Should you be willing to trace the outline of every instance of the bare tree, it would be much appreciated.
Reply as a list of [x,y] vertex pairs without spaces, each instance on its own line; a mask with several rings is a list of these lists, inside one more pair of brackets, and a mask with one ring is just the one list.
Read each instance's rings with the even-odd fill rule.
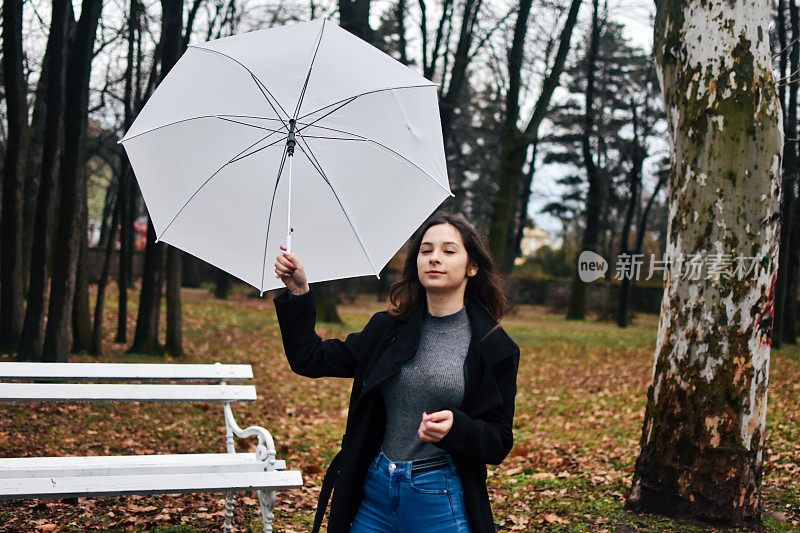
[[[517,234],[523,230],[515,226],[522,220],[523,227],[525,218],[518,213],[514,206],[518,204],[526,215],[528,199],[535,160],[530,161],[530,170],[527,176],[522,175],[529,147],[536,142],[539,130],[564,67],[580,6],[582,0],[572,0],[559,40],[559,46],[552,64],[544,81],[532,115],[525,127],[520,129],[518,125],[520,110],[519,96],[522,82],[521,76],[523,56],[528,24],[528,17],[532,2],[528,0],[521,0],[511,48],[508,57],[508,70],[509,82],[506,97],[505,122],[503,126],[503,138],[501,146],[501,163],[499,177],[499,189],[494,199],[489,234],[489,245],[493,255],[501,264],[501,271],[510,272],[515,258]],[[522,195],[525,201],[519,201]]]
[[67,39],[67,22],[70,10],[68,0],[53,0],[51,22],[47,48],[47,63],[48,70],[47,101],[40,175],[30,266],[30,279],[25,319],[20,347],[20,357],[29,360],[40,360],[44,335],[44,318],[49,271],[51,238],[59,155],[62,141],[62,121],[64,101],[64,68]]
[[440,93],[439,104],[444,144],[447,148],[455,111],[459,103],[464,86],[467,82],[467,69],[472,58],[471,51],[482,0],[463,0],[463,10],[458,42],[454,53],[453,66],[449,74],[449,81],[446,91],[443,84]]
[[[598,15],[599,0],[593,0],[593,8],[591,34],[586,63],[586,81],[584,126],[581,144],[583,158],[589,186],[587,194],[585,215],[586,219],[581,248],[583,250],[597,251],[600,229],[601,212],[604,204],[605,188],[604,181],[595,161],[590,140],[594,126],[593,107],[595,83],[595,64],[598,52],[599,35],[601,30]],[[576,268],[571,287],[567,315],[567,319],[581,319],[585,318],[586,292],[586,284],[580,279]]]
[[28,125],[26,95],[26,85],[23,70],[22,29],[22,0],[4,0],[2,15],[3,52],[2,63],[8,120],[8,128],[3,169],[2,200],[2,213],[0,217],[0,244],[2,251],[0,258],[0,343],[16,347],[21,335],[23,323],[23,284],[22,231],[23,181],[26,144],[26,132]]
[[53,272],[47,322],[42,357],[44,361],[63,361],[67,359],[72,322],[72,309],[75,293],[77,264],[80,252],[78,239],[86,239],[86,234],[79,235],[81,179],[80,169],[83,138],[86,130],[89,83],[96,31],[102,7],[102,0],[82,0],[81,15],[69,44],[65,81],[64,140],[60,168],[61,196],[58,229],[54,250],[58,263]]
[[[161,242],[156,242],[156,234],[152,223],[148,218],[147,242],[145,252],[144,267],[136,327],[130,352],[160,354],[163,350],[158,339],[162,290],[166,276],[167,245]],[[175,63],[180,55],[183,41],[182,26],[182,18],[183,0],[162,0],[162,19],[161,36],[159,44],[162,80]],[[174,284],[177,280],[178,301],[179,302],[180,279],[173,274],[171,290],[177,290]],[[175,258],[173,257],[170,264],[175,268]],[[170,319],[175,320],[175,315],[171,314]],[[173,307],[175,302],[173,292]],[[178,313],[180,309],[178,302]]]
[[[172,355],[183,355],[182,330],[181,293],[181,275],[182,253],[179,249],[169,246],[167,250],[167,278],[166,311],[167,315],[165,351]],[[182,22],[183,8],[183,0],[162,0],[162,80],[176,63],[184,49],[183,26]]]

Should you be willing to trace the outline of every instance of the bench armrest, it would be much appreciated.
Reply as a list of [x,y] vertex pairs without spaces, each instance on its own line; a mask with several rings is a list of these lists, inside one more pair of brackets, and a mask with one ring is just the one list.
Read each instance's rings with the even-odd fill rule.
[[256,448],[255,455],[258,460],[266,462],[266,471],[275,471],[276,452],[273,439],[269,431],[262,427],[258,426],[251,426],[244,429],[240,428],[235,420],[229,403],[225,402],[223,405],[225,420],[228,431],[228,451],[233,452],[233,441],[231,432],[239,438],[245,438],[254,436],[258,438],[258,444]]

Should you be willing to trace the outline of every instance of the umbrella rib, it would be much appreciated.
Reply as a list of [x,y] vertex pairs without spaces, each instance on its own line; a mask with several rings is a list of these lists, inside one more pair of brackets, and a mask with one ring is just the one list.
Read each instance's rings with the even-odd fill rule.
[[211,49],[195,46],[190,46],[190,47],[218,54],[235,62],[248,72],[267,101],[284,124],[284,126],[287,126],[286,122],[283,120],[272,102],[273,99],[277,105],[283,112],[285,116],[289,117],[288,113],[283,108],[278,100],[266,86],[249,68],[239,61],[231,56],[219,51]]
[[301,120],[325,109],[342,104],[335,109],[316,119],[308,125],[311,125],[332,113],[356,99],[363,96],[380,92],[395,90],[418,88],[435,86],[432,84],[426,84],[424,85],[416,85],[392,87],[373,90],[357,94],[332,103],[317,109],[298,117],[297,120]]
[[[349,135],[356,137],[358,137],[363,140],[367,140],[367,138],[359,134],[339,129],[328,127],[327,126],[313,125],[314,128],[326,130]],[[301,126],[311,126],[311,124],[307,124],[298,122]],[[310,137],[309,135],[305,135],[305,137]]]
[[379,142],[356,133],[343,130],[314,125],[315,128],[325,129],[352,136],[357,138],[351,139],[347,139],[332,137],[316,137],[307,135],[303,135],[304,138],[314,138],[336,140],[358,140],[372,143],[391,152],[417,169],[424,174],[447,192],[451,197],[453,194],[449,189],[445,187],[431,175],[408,158],[397,151]]
[[377,141],[370,139],[366,139],[367,141],[379,146],[391,152],[400,158],[416,168],[437,184],[439,186],[447,192],[450,196],[454,196],[452,192],[448,188],[443,185],[426,171],[409,159],[398,152],[387,146]]
[[194,120],[213,118],[250,126],[252,125],[227,119],[224,117],[230,117],[253,118],[268,120],[278,120],[268,117],[264,117],[240,115],[200,115],[202,116],[189,117],[155,127],[123,139],[118,143],[123,143],[138,137],[163,128]]
[[[156,242],[160,241],[163,237],[163,236],[173,223],[192,200],[212,179],[228,165],[243,158],[239,156],[254,146],[272,136],[275,133],[270,133],[270,134],[260,139],[235,155],[229,161],[225,163],[203,182],[185,202],[172,218],[158,237],[157,235]],[[283,139],[278,140],[258,150],[260,150],[281,142]],[[251,155],[257,152],[252,152]]]
[[259,289],[262,295],[263,293],[264,277],[266,266],[266,258],[269,235],[271,223],[271,218],[278,186],[287,155],[287,146],[284,146],[283,153],[274,188],[267,223],[267,229],[265,237],[265,241],[264,252],[262,262],[262,270],[261,283]]
[[[366,248],[362,239],[348,211],[339,196],[335,188],[326,175],[316,157],[311,150],[310,146],[300,134],[298,137],[299,141],[297,145],[306,157],[328,185],[335,197],[340,207],[348,222],[376,276],[379,276],[379,272]],[[305,143],[305,149],[302,147]]]
[[[244,152],[241,152],[227,163],[228,164],[234,163],[251,156],[263,150],[273,146],[285,140],[285,137],[271,143],[249,153],[242,155],[240,155]],[[253,146],[253,144],[245,150],[245,151]]]
[[321,28],[319,36],[314,53],[311,60],[306,78],[293,116],[294,119],[297,119],[306,91],[310,78],[313,67],[321,42],[325,27],[325,19],[323,19]]
[[334,137],[318,136],[306,135],[305,138],[313,139],[336,140],[349,141],[368,142],[370,139],[358,138],[352,138]]
[[276,130],[252,124],[223,117],[220,116],[219,119],[225,121],[246,126],[274,133],[279,133],[284,130]]

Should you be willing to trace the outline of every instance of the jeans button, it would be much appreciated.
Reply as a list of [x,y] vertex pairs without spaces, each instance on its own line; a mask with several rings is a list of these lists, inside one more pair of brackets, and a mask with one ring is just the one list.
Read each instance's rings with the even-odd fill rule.
[[388,468],[390,469],[388,470],[392,472],[397,468],[396,464],[392,463],[391,463]]

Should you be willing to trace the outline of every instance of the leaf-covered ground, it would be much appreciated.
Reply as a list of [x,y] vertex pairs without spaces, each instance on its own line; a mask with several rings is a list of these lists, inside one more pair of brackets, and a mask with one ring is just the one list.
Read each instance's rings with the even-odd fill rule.
[[[659,517],[633,515],[623,509],[635,461],[651,369],[657,317],[640,315],[625,331],[601,322],[568,322],[539,308],[521,306],[504,320],[507,331],[522,346],[513,453],[501,466],[490,468],[490,490],[498,531],[715,531],[707,526],[681,524]],[[233,408],[240,425],[263,425],[274,434],[279,457],[287,460],[289,468],[303,470],[304,488],[278,493],[275,532],[309,531],[324,469],[337,450],[345,422],[349,383],[341,379],[310,380],[293,375],[285,360],[271,298],[260,299],[237,293],[226,301],[214,300],[206,290],[185,290],[183,303],[186,357],[174,359],[125,354],[125,346],[112,344],[116,323],[114,290],[107,305],[105,354],[101,359],[75,354],[70,361],[225,363],[248,363],[253,365],[260,400]],[[224,425],[220,406],[204,404],[37,404],[0,405],[0,457],[31,456],[224,452]],[[220,530],[224,514],[222,493],[0,502],[0,531],[153,531],[170,532]],[[800,348],[792,346],[772,352],[766,458],[763,488],[765,496],[764,527],[769,531],[800,531]],[[342,337],[348,332],[361,329],[371,314],[386,306],[365,297],[340,308],[345,325],[319,325],[320,335]],[[238,493],[235,519],[238,531],[260,531],[261,520],[253,493]],[[241,451],[254,449],[250,441],[236,443]]]

